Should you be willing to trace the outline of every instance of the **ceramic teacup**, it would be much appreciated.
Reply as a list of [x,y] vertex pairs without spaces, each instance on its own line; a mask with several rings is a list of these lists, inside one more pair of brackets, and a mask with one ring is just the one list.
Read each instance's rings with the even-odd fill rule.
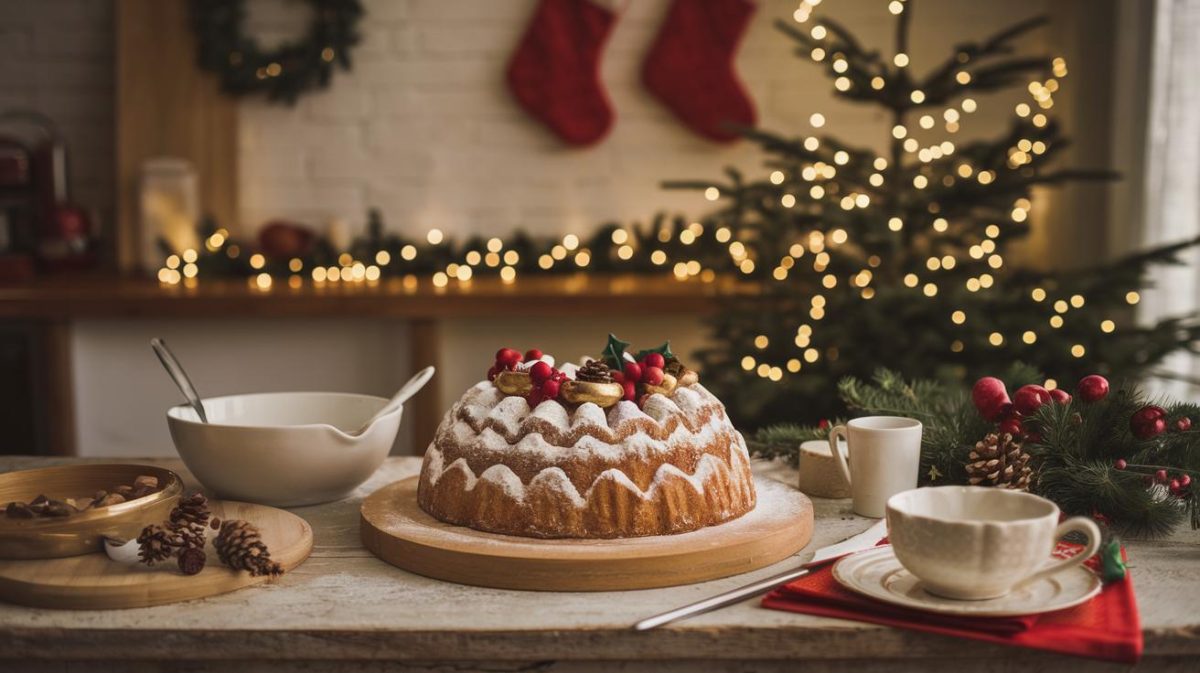
[[[1060,510],[1053,502],[1031,494],[995,488],[947,486],[914,489],[892,496],[887,503],[887,520],[890,541],[898,561],[918,579],[925,590],[948,598],[978,600],[1001,597],[1019,585],[1049,576],[1080,564],[1096,553],[1100,544],[1100,530],[1089,518],[1077,517],[1059,523]],[[1056,560],[1050,557],[1058,539],[1070,532],[1081,532],[1089,538],[1085,550],[1070,559]]]

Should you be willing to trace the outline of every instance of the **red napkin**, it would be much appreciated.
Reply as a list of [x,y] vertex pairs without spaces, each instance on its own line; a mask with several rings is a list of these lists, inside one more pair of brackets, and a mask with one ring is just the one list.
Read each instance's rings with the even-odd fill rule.
[[[1143,638],[1132,581],[1127,570],[1125,579],[1105,586],[1095,598],[1077,607],[1040,615],[998,618],[976,617],[953,617],[895,606],[860,595],[842,587],[833,577],[831,566],[826,566],[805,577],[776,589],[763,599],[763,606],[768,608],[864,622],[1130,664],[1138,663],[1143,650]],[[1056,553],[1074,554],[1081,546],[1062,543]],[[1098,560],[1094,557],[1086,563],[1094,568]]]

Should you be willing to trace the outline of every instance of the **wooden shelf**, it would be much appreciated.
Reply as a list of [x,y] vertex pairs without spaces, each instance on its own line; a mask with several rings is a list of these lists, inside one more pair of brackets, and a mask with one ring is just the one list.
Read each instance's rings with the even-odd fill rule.
[[754,285],[729,278],[706,284],[696,280],[680,281],[670,276],[620,275],[579,275],[523,278],[509,285],[488,277],[437,289],[427,278],[407,285],[400,278],[389,278],[374,283],[358,282],[316,283],[307,279],[296,288],[277,278],[270,289],[259,289],[246,280],[200,280],[194,287],[166,286],[149,279],[98,275],[46,279],[20,285],[0,286],[0,318],[43,320],[70,320],[83,318],[156,317],[222,319],[244,317],[388,317],[412,320],[501,315],[557,316],[594,314],[600,312],[702,314],[714,311],[721,296],[754,294]]

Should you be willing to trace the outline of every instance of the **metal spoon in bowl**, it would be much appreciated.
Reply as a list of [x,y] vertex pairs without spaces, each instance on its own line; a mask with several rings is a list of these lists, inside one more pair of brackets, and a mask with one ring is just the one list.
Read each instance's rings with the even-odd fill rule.
[[184,369],[162,339],[157,337],[151,339],[151,346],[164,368],[183,394],[188,402],[197,413],[202,423],[208,423],[207,417],[198,393]]
[[354,436],[362,435],[377,420],[393,411],[418,392],[434,375],[435,369],[432,365],[421,370],[407,381],[383,407],[371,417],[357,430],[350,434]]

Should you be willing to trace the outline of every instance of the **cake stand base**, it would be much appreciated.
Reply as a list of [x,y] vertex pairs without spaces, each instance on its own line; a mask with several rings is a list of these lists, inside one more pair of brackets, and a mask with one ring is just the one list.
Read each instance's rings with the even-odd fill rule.
[[463,584],[509,589],[555,591],[600,591],[642,589],[687,584],[736,575],[768,566],[800,551],[810,541],[813,530],[813,506],[806,496],[788,485],[756,476],[757,508],[739,518],[720,525],[677,535],[614,539],[536,539],[494,534],[442,522],[425,513],[417,504],[417,476],[385,486],[366,498],[361,507],[361,538],[366,547],[384,561],[416,574]]

